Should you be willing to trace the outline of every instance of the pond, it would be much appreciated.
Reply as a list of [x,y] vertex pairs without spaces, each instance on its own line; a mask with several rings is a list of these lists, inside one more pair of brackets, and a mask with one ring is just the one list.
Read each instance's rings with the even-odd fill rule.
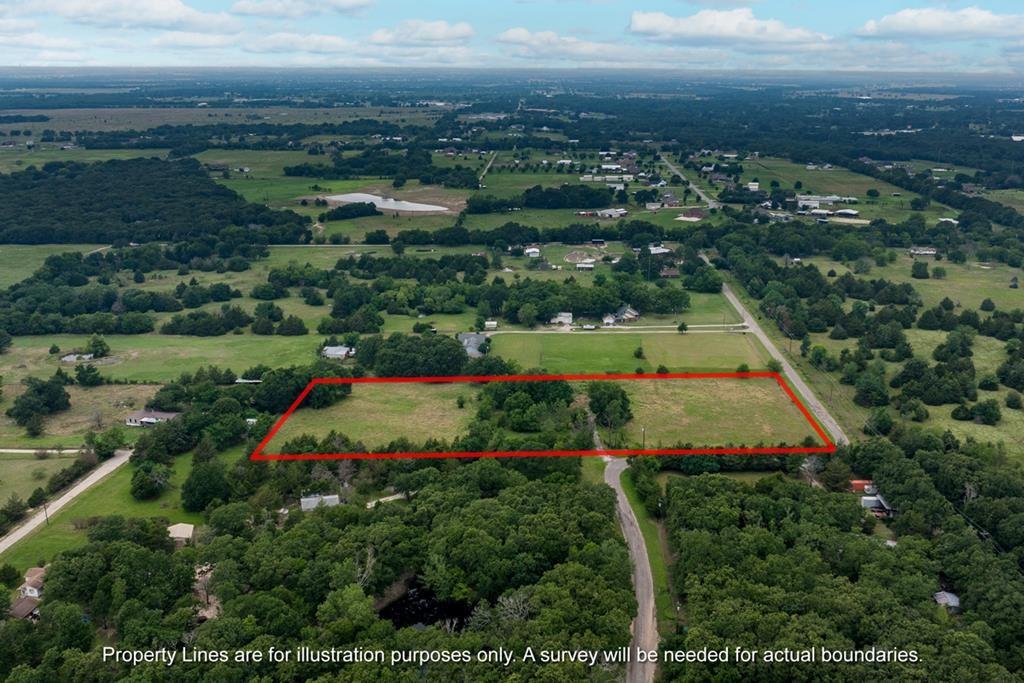
[[345,194],[331,195],[326,197],[327,200],[345,203],[372,203],[380,210],[387,210],[417,212],[431,212],[448,211],[447,207],[443,206],[419,203],[402,200],[365,193],[349,193]]

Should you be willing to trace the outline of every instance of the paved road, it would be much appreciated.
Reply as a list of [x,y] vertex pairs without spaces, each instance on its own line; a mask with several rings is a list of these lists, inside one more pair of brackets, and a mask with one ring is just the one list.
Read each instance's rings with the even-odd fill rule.
[[127,462],[132,454],[131,450],[118,450],[113,457],[101,464],[57,499],[46,506],[46,512],[40,509],[28,517],[24,522],[0,539],[0,554],[4,553],[17,543],[29,535],[39,527],[46,523],[47,514],[51,516],[66,506],[83,493]]
[[[52,448],[38,448],[34,449],[14,448],[0,448],[0,453],[9,454],[34,454],[43,451],[50,454],[57,454],[59,450]],[[66,454],[73,454],[78,453],[81,449],[77,447],[67,447],[69,448],[64,448],[62,452]]]
[[[653,683],[656,671],[656,664],[652,662],[635,662],[637,650],[657,650],[659,646],[652,574],[645,542],[636,517],[621,484],[622,473],[629,467],[628,459],[620,457],[601,456],[606,465],[604,473],[604,482],[615,491],[617,515],[628,548],[633,570],[633,581],[638,607],[632,626],[632,656],[626,667],[626,683]],[[605,450],[591,413],[589,418],[595,446],[598,451]]]
[[[707,204],[708,208],[720,208],[722,203],[712,198],[707,194],[695,183],[690,183],[689,187]],[[685,176],[675,164],[664,155],[662,155],[662,160],[674,174],[678,175],[686,181]]]
[[[825,405],[821,402],[795,369],[782,354],[761,327],[753,315],[749,312],[731,289],[728,284],[723,283],[723,293],[745,321],[750,331],[755,334],[772,357],[781,363],[784,374],[793,388],[800,394],[807,408],[811,411],[837,444],[849,443],[849,439],[838,423],[831,415]],[[700,257],[709,263],[707,256],[702,253]]]

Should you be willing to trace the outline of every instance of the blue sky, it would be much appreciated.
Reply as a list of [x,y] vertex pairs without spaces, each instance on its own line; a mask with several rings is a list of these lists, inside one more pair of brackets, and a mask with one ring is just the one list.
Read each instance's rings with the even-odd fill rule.
[[574,68],[593,67],[770,70],[820,70],[1021,73],[1024,69],[1024,3],[1019,0],[903,0],[491,0],[19,0],[0,0],[0,61],[1,65],[224,66],[413,66]]

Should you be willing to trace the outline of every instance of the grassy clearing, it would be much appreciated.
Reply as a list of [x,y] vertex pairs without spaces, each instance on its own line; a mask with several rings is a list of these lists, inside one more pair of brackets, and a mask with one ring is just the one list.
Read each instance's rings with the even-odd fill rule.
[[28,277],[41,266],[47,257],[56,254],[71,252],[80,252],[84,254],[107,245],[95,244],[55,244],[53,245],[0,245],[0,288],[5,288]]
[[20,146],[13,149],[0,149],[0,173],[10,173],[33,166],[39,167],[53,161],[72,161],[86,163],[116,159],[127,159],[145,157],[153,157],[166,158],[168,149],[113,150],[76,148],[64,151],[57,146],[29,149]]
[[50,455],[44,459],[39,459],[33,454],[0,453],[0,504],[5,503],[13,494],[25,501],[37,487],[45,487],[50,476],[73,462],[76,455],[70,452],[62,455]]
[[985,193],[985,197],[1020,211],[1024,211],[1024,190],[993,190]]
[[[58,445],[68,447],[81,445],[87,431],[100,431],[119,424],[123,424],[124,416],[133,410],[141,409],[157,390],[155,385],[104,385],[99,387],[85,388],[74,386],[66,387],[72,404],[69,409],[47,417],[44,422],[45,433],[37,437],[31,437],[9,417],[0,413],[0,445],[12,448],[46,448]],[[14,385],[6,388],[0,407],[4,412],[12,404],[15,396],[20,394],[21,385]]]
[[[293,337],[264,337],[248,334],[219,337],[195,337],[149,334],[132,336],[108,336],[107,341],[111,348],[111,356],[98,364],[101,374],[112,378],[158,383],[172,381],[185,372],[193,372],[200,367],[212,364],[231,369],[239,374],[247,368],[260,364],[276,367],[307,364],[315,358],[315,350],[322,337],[313,335]],[[48,377],[58,368],[59,362],[47,352],[52,343],[63,349],[83,347],[90,337],[81,335],[17,336],[10,350],[4,357],[4,380],[8,386],[27,376]]]
[[[472,420],[474,413],[473,398],[477,392],[470,384],[412,384],[354,385],[352,394],[333,406],[321,410],[299,409],[289,420],[267,448],[267,452],[280,452],[285,442],[304,433],[322,437],[334,430],[360,442],[372,449],[384,446],[392,440],[400,438],[421,442],[428,438],[449,439],[464,431]],[[466,406],[459,410],[456,401],[461,396],[466,400]]]
[[723,446],[729,444],[776,444],[781,442],[796,444],[815,432],[793,403],[772,379],[727,379],[723,380],[676,380],[621,382],[630,397],[634,417],[623,430],[624,447],[668,448],[684,442],[699,446]]
[[[762,369],[766,361],[763,351],[753,336],[727,333],[701,334],[658,334],[635,332],[584,332],[554,333],[495,334],[492,338],[492,352],[508,359],[515,360],[524,368],[541,368],[554,373],[615,372],[633,372],[637,367],[651,373],[662,363],[672,371],[709,370],[734,370],[744,362],[752,369]],[[645,358],[637,359],[633,354],[637,347],[644,348]]]
[[[964,264],[957,264],[946,261],[926,260],[930,270],[940,266],[948,272],[944,279],[913,279],[910,274],[914,259],[901,253],[895,262],[882,267],[873,266],[869,272],[858,276],[869,279],[883,278],[896,282],[909,282],[920,294],[926,307],[936,306],[943,298],[948,297],[964,307],[977,309],[984,298],[991,298],[998,307],[1006,310],[1024,307],[1024,289],[1009,289],[1010,279],[1015,276],[1024,279],[1024,271],[998,263],[980,263],[972,261]],[[852,267],[825,258],[815,257],[806,259],[804,263],[813,263],[824,273],[834,269],[838,276],[850,271]]]
[[[130,484],[133,471],[132,465],[126,464],[85,492],[50,518],[50,525],[41,527],[0,557],[0,563],[9,563],[22,570],[44,561],[49,561],[60,552],[83,545],[87,539],[86,530],[76,527],[76,521],[116,514],[126,517],[163,517],[170,523],[183,523],[202,524],[202,515],[183,511],[180,501],[180,487],[191,471],[192,457],[186,453],[175,458],[172,465],[171,488],[158,499],[149,501],[137,501],[130,495]],[[218,459],[226,464],[234,461],[243,454],[243,447],[235,447],[218,455]]]

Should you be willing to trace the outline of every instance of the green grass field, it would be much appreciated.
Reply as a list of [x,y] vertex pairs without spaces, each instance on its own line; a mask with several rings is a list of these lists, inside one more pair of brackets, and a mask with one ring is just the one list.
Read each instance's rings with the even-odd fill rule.
[[22,146],[13,149],[0,149],[0,173],[9,173],[33,166],[39,167],[51,161],[72,161],[86,163],[116,159],[125,159],[145,157],[154,157],[165,158],[169,150],[163,149],[118,150],[114,149],[89,149],[79,148],[63,150],[57,145],[47,143],[30,151]]
[[[52,454],[43,459],[39,459],[33,454],[0,453],[0,504],[7,502],[12,495],[17,495],[22,501],[26,500],[37,487],[45,488],[50,476],[73,462],[76,455],[70,452],[60,455]],[[9,445],[4,441],[4,447]]]
[[[478,390],[469,384],[413,384],[354,385],[352,394],[333,406],[317,410],[306,408],[296,411],[266,449],[270,453],[281,452],[283,444],[298,435],[307,434],[323,437],[333,430],[361,442],[370,449],[386,446],[391,440],[404,437],[418,443],[428,438],[449,439],[465,431],[475,414],[474,397]],[[465,399],[465,408],[456,407],[459,396]]]
[[[214,365],[234,370],[238,374],[250,367],[261,364],[277,367],[308,364],[314,359],[317,346],[322,338],[315,335],[288,337],[265,337],[249,334],[214,337],[191,337],[168,335],[149,334],[143,335],[106,337],[112,354],[97,365],[101,373],[111,378],[160,383],[174,380],[184,372],[191,372],[203,366]],[[4,357],[4,381],[7,386],[26,376],[48,377],[58,368],[59,360],[48,354],[49,345],[56,344],[62,349],[82,347],[88,342],[89,336],[60,335],[16,337],[10,351]]]
[[684,442],[697,446],[722,446],[728,444],[798,444],[806,437],[815,435],[812,427],[773,379],[724,379],[720,380],[675,380],[622,382],[623,386],[630,396],[633,418],[623,430],[624,447],[668,448]]
[[[882,267],[873,265],[868,273],[858,276],[868,279],[884,278],[896,282],[909,282],[918,291],[927,307],[935,306],[944,298],[948,297],[966,308],[977,309],[983,299],[990,298],[1000,308],[1007,310],[1024,307],[1024,289],[1009,289],[1010,279],[1015,276],[1024,279],[1024,271],[999,263],[981,263],[970,261],[964,264],[957,264],[946,261],[926,260],[930,271],[938,267],[944,268],[947,272],[945,279],[914,279],[910,276],[913,259],[905,254],[900,254],[895,262]],[[804,263],[814,263],[824,274],[834,269],[839,276],[850,271],[853,264],[848,266],[823,257],[805,258]]]
[[[126,464],[85,492],[50,518],[49,525],[41,527],[0,557],[0,563],[9,563],[22,570],[44,561],[50,561],[58,553],[84,544],[87,540],[86,529],[80,528],[82,520],[116,514],[126,517],[162,517],[173,523],[203,524],[202,514],[185,512],[180,505],[180,487],[191,471],[192,459],[190,454],[176,456],[172,465],[171,488],[158,498],[150,501],[137,501],[129,494],[133,465]],[[226,464],[232,462],[243,454],[243,447],[236,447],[219,454],[218,459]]]
[[96,244],[56,244],[54,245],[0,245],[0,288],[5,288],[28,277],[41,266],[47,257],[51,255],[70,252],[77,252],[86,253],[107,246]]
[[985,192],[985,197],[1020,211],[1024,211],[1024,190],[997,190]]
[[[763,350],[752,335],[726,333],[694,334],[623,332],[554,332],[548,333],[495,334],[492,338],[492,353],[519,362],[523,368],[542,368],[551,373],[632,372],[638,367],[650,373],[663,364],[673,371],[717,370],[731,372],[744,362],[753,370],[764,368],[766,360]],[[645,359],[634,358],[634,352],[639,346],[644,349]]]
[[[10,418],[2,414],[13,402],[16,395],[20,394],[21,386],[17,385],[8,386],[0,403],[0,446],[15,448],[46,448],[58,446],[76,447],[81,445],[88,431],[100,431],[123,423],[125,415],[131,411],[143,408],[145,404],[157,391],[157,385],[106,385],[88,388],[70,386],[66,389],[70,397],[72,407],[44,418],[44,434],[32,438]],[[65,365],[65,370],[70,372],[69,366]]]
[[[761,189],[767,191],[772,180],[778,181],[782,189],[793,189],[796,182],[803,183],[799,193],[808,194],[833,194],[857,197],[860,201],[853,208],[860,212],[859,218],[869,220],[876,218],[883,218],[891,222],[901,222],[911,215],[910,202],[919,195],[880,180],[841,168],[807,170],[805,165],[778,158],[761,158],[742,161],[744,172],[741,177],[742,185],[755,179],[761,183]],[[957,212],[941,205],[933,204],[921,213],[929,225],[941,217],[955,217]],[[867,191],[872,188],[879,190],[880,196],[876,199],[867,197]],[[901,195],[893,197],[893,192]]]

